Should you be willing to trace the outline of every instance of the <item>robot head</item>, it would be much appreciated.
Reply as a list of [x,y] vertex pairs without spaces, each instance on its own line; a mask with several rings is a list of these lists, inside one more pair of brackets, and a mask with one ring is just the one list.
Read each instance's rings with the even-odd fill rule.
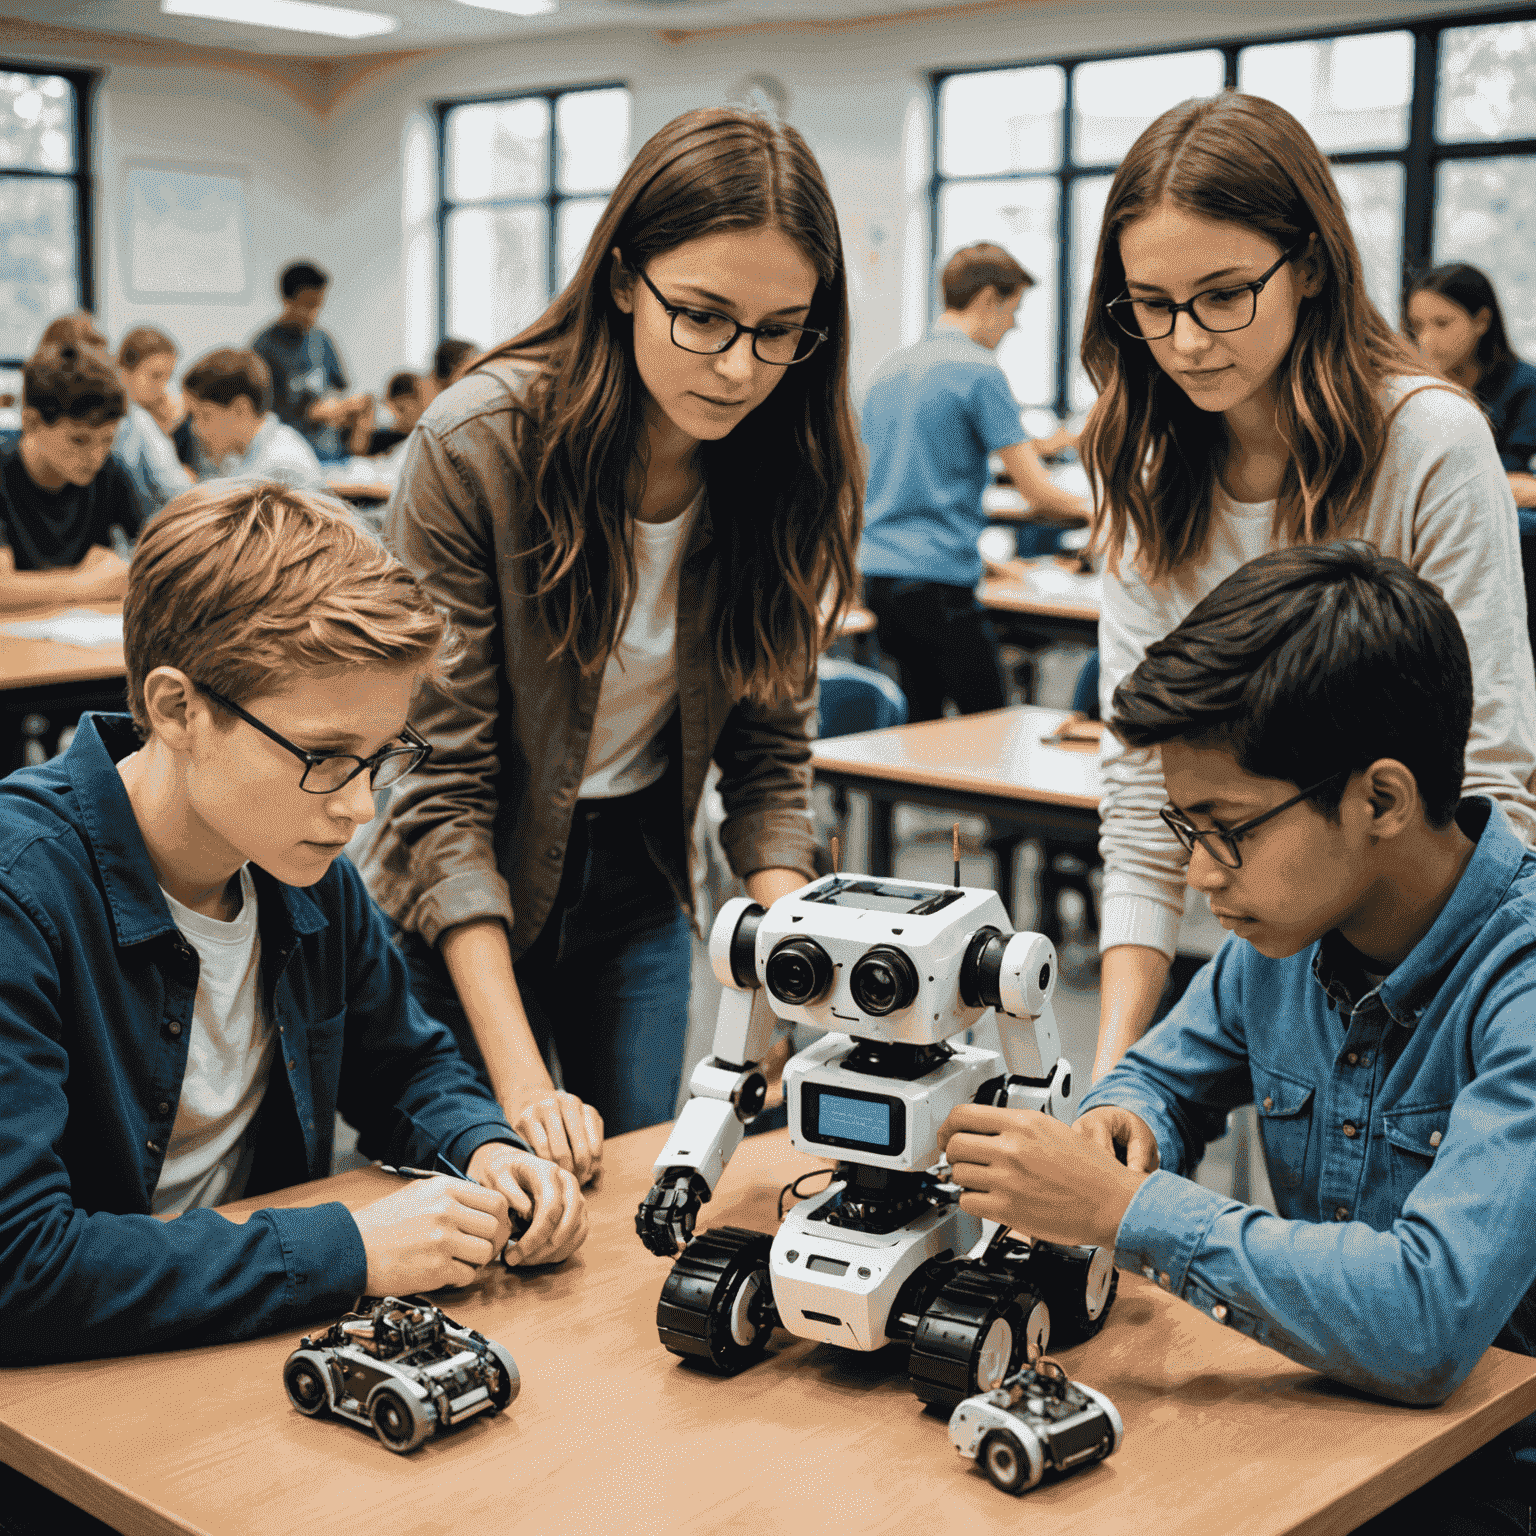
[[777,1017],[869,1039],[920,1045],[939,1043],[975,1025],[990,1007],[1023,1019],[1036,1017],[1049,1003],[1056,971],[1054,947],[1039,934],[1014,934],[1001,902],[994,892],[864,877],[828,876],[777,901],[768,910],[743,899],[726,904],[713,927],[709,949],[716,974],[723,984],[742,989],[765,986]]

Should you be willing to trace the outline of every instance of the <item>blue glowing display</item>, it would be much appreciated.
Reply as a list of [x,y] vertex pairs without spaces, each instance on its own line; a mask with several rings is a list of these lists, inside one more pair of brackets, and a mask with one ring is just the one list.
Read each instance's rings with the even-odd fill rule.
[[823,1091],[819,1099],[817,1128],[819,1136],[840,1138],[886,1147],[891,1139],[891,1109],[889,1104],[839,1096]]

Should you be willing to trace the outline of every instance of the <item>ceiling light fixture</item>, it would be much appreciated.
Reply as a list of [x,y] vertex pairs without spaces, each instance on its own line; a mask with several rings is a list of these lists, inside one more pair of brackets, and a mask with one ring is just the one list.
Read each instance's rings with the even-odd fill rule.
[[160,0],[163,15],[215,20],[354,39],[375,36],[396,31],[401,25],[399,17],[304,0]]
[[558,9],[558,0],[458,0],[458,3],[471,6],[480,9],[527,17],[551,14]]

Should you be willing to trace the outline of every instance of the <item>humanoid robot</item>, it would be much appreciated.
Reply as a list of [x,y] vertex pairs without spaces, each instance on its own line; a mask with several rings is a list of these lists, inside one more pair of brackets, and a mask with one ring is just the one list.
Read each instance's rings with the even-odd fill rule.
[[[1107,1251],[1028,1242],[959,1208],[959,1187],[944,1181],[937,1134],[952,1107],[971,1102],[1030,1109],[1070,1122],[1077,1105],[1071,1067],[1061,1056],[1051,1000],[1057,971],[1054,947],[1041,934],[1013,932],[999,896],[981,889],[833,874],[764,907],[741,897],[723,906],[710,933],[711,964],[723,987],[713,1053],[692,1073],[688,1100],[653,1170],[653,1186],[637,1210],[636,1229],[651,1252],[676,1258],[657,1308],[661,1342],[672,1352],[732,1374],[761,1358],[776,1324],[801,1337],[863,1351],[904,1343],[912,1387],[921,1399],[949,1408],[973,1393],[989,1391],[1047,1347],[1078,1342],[1103,1326],[1118,1280]],[[794,1207],[773,1236],[727,1225],[695,1234],[695,1223],[767,1093],[759,1064],[771,1043],[776,1017],[825,1032],[789,1061],[783,1074],[791,1141],[801,1151],[837,1160],[830,1185]],[[1002,1050],[964,1042],[968,1030],[989,1037],[994,1019]]]

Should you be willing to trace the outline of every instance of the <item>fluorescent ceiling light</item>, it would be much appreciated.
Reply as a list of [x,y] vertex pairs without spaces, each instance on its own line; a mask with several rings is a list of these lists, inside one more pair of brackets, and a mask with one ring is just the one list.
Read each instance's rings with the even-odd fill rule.
[[192,17],[348,38],[371,37],[395,31],[401,26],[399,17],[303,0],[161,0],[161,10],[164,15]]
[[558,7],[558,0],[457,0],[461,4],[468,5],[481,9],[522,16],[536,16],[554,13]]

